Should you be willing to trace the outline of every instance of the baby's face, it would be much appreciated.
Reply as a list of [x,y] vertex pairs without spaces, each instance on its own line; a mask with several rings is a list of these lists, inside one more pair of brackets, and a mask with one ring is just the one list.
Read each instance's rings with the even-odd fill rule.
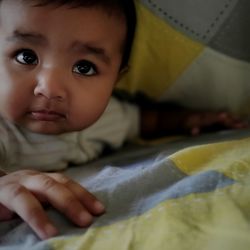
[[114,14],[110,15],[101,8],[70,8],[66,6],[56,7],[52,5],[40,7],[33,7],[27,2],[19,0],[2,1],[0,12],[0,114],[7,119],[32,131],[39,133],[54,134],[83,129],[95,122],[105,109],[115,83],[119,75],[119,71],[122,58],[122,48],[126,33],[125,19]]

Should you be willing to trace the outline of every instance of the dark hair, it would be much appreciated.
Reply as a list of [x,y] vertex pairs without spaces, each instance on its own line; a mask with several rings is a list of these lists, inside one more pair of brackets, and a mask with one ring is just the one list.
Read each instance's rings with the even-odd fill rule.
[[[123,57],[121,65],[121,69],[125,67],[128,63],[132,46],[136,24],[136,12],[134,2],[134,0],[22,0],[31,2],[35,6],[42,6],[52,4],[60,6],[63,5],[68,5],[73,8],[80,7],[86,7],[99,6],[111,13],[114,11],[117,11],[124,15],[126,20],[127,32],[126,39],[124,45]],[[1,4],[2,0],[0,0]]]

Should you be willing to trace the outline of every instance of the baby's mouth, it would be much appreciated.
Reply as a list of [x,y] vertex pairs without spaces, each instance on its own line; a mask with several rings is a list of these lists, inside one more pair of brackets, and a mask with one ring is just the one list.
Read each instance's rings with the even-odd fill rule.
[[48,110],[35,110],[37,111],[33,111],[29,112],[29,114],[32,118],[33,119],[39,121],[57,121],[64,120],[66,119],[66,115],[62,113],[54,111]]

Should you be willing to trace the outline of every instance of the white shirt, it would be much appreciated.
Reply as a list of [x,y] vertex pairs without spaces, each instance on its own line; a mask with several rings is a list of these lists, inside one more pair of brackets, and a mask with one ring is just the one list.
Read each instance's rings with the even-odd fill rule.
[[118,148],[127,140],[136,136],[138,133],[139,116],[137,108],[131,104],[124,102],[120,102],[112,97],[105,111],[98,121],[88,128],[82,131],[72,132],[59,135],[46,135],[33,133],[23,128],[18,127],[0,117],[0,168],[7,172],[23,169],[31,168],[43,171],[58,170],[66,168],[70,163],[75,164],[82,164],[98,157],[103,151],[106,145],[114,149]]

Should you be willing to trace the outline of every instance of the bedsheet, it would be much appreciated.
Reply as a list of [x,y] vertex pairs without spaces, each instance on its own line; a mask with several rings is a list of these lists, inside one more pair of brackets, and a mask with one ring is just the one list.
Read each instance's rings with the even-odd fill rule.
[[143,145],[132,145],[116,153],[83,166],[69,168],[65,173],[72,177],[91,191],[106,205],[107,211],[103,216],[96,218],[92,226],[85,229],[76,227],[56,211],[51,208],[47,210],[50,217],[60,229],[60,235],[45,241],[40,241],[27,225],[18,218],[9,222],[0,223],[0,249],[26,249],[47,250],[51,249],[78,250],[82,249],[91,250],[121,250],[138,249],[147,250],[159,249],[182,250],[186,249],[199,250],[234,249],[241,250],[250,249],[250,130],[214,133],[193,138],[179,138],[174,141]]

